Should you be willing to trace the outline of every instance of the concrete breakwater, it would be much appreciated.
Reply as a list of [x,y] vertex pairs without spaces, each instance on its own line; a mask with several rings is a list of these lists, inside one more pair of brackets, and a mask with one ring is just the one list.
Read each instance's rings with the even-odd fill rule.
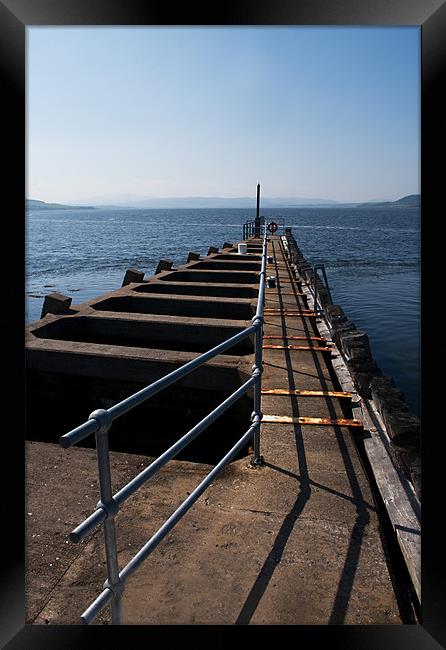
[[[56,442],[61,430],[73,428],[95,408],[106,408],[156,380],[233,335],[248,325],[255,312],[258,287],[261,247],[250,245],[248,255],[238,255],[230,243],[224,242],[222,249],[211,247],[208,256],[200,260],[196,253],[189,253],[187,263],[173,270],[171,260],[160,260],[155,275],[143,281],[144,274],[136,269],[127,270],[121,288],[72,307],[71,299],[59,294],[49,294],[43,306],[41,320],[28,326],[26,339],[28,396],[27,403],[28,421],[33,425],[28,435],[34,440]],[[220,402],[223,396],[239,387],[250,375],[253,340],[247,339],[152,400],[130,415],[124,426],[119,421],[111,434],[111,448],[116,450],[155,454],[175,439],[188,424]],[[236,440],[241,427],[252,410],[251,400],[247,397],[236,404],[225,417],[214,426],[213,444],[195,444],[186,452],[186,459],[212,462],[232,439]],[[151,436],[146,436],[147,416],[150,420]],[[217,435],[218,431],[226,431],[225,437]]]
[[373,400],[384,422],[391,441],[390,451],[394,462],[400,467],[411,482],[419,499],[421,500],[420,420],[420,418],[410,412],[402,392],[391,377],[384,376],[373,358],[367,334],[357,328],[344,312],[341,306],[332,303],[329,293],[318,275],[314,273],[312,266],[305,258],[289,228],[286,235],[290,253],[290,260],[296,272],[306,279],[312,286],[316,280],[319,299],[324,309],[332,337],[342,354],[359,395]]
[[[253,468],[248,444],[231,462],[126,585],[123,598],[124,624],[395,624],[415,621],[410,601],[416,596],[406,577],[397,573],[387,544],[382,544],[384,527],[375,492],[360,455],[366,424],[357,418],[358,403],[352,381],[345,389],[337,376],[337,345],[313,309],[304,272],[290,258],[292,238],[269,236],[267,274],[276,278],[266,290],[263,347],[261,448],[264,464]],[[64,545],[71,530],[93,511],[98,498],[96,452],[86,445],[64,450],[55,444],[60,436],[80,424],[94,408],[108,408],[247,326],[255,312],[259,285],[261,239],[246,239],[247,255],[238,255],[236,246],[211,247],[206,257],[190,252],[186,263],[174,269],[170,260],[161,260],[154,276],[146,279],[139,269],[128,269],[121,288],[76,306],[63,296],[52,295],[46,303],[43,318],[27,328],[26,348],[28,380],[27,511],[27,623],[75,623],[103,586],[105,556],[99,528],[78,545]],[[113,490],[120,488],[249,377],[255,360],[253,342],[249,337],[120,419],[110,431]],[[190,445],[189,452],[170,461],[166,469],[133,495],[116,517],[119,565],[125,564],[246,430],[253,408],[252,396],[248,393]],[[403,535],[413,534],[412,521],[398,519]],[[417,584],[417,566],[411,578]]]

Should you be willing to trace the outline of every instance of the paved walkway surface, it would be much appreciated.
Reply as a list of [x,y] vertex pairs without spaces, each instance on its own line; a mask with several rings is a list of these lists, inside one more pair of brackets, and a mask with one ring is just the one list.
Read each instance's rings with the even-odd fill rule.
[[[381,536],[375,503],[354,442],[354,430],[346,427],[263,423],[260,442],[266,465],[259,469],[249,468],[249,458],[232,462],[127,583],[123,601],[124,624],[402,624]],[[69,531],[91,512],[98,497],[95,451],[81,448],[65,451],[52,444],[27,443],[27,511],[36,512],[47,504],[46,514],[38,523],[28,514],[28,620],[37,623],[79,623],[79,615],[101,591],[105,575],[105,558],[100,530],[78,547],[64,542]],[[116,520],[120,567],[125,564],[211,469],[207,464],[173,461],[126,503]],[[328,354],[309,350],[264,349],[263,389],[339,390]],[[339,398],[263,394],[262,413],[271,416],[347,418]],[[290,274],[279,237],[272,237],[267,252],[276,259],[267,274],[278,276],[278,287],[267,290],[266,309],[307,309],[298,284]],[[315,317],[266,315],[264,332],[265,344],[325,346],[316,338]],[[147,457],[111,452],[115,491],[150,461]],[[106,622],[110,616],[107,610],[97,622]],[[44,539],[40,545],[35,543],[37,533]],[[306,340],[286,339],[291,336],[304,336]]]

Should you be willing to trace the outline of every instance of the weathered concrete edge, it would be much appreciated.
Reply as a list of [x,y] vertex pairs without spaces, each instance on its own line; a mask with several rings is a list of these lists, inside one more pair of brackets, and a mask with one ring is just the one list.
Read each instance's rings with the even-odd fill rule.
[[[332,365],[343,389],[352,393],[352,413],[354,418],[362,421],[364,428],[370,436],[364,439],[364,448],[371,466],[379,490],[394,530],[406,565],[419,601],[421,604],[421,505],[414,487],[392,453],[392,441],[388,434],[385,423],[373,399],[368,399],[356,390],[357,385],[342,352],[332,337],[332,330],[322,318],[316,324],[321,334],[333,342]],[[314,303],[313,295],[305,285],[302,289],[306,295],[310,308]],[[293,251],[286,237],[286,244],[290,254]]]
[[[44,304],[40,318],[26,325],[25,330],[27,336],[41,325],[46,325],[59,318],[74,315],[86,315],[91,316],[99,314],[94,307],[99,303],[114,298],[129,297],[133,296],[132,289],[142,284],[154,284],[164,286],[163,277],[169,276],[173,271],[193,271],[196,261],[195,256],[201,257],[196,252],[190,259],[190,252],[186,262],[173,269],[171,264],[164,268],[159,268],[167,260],[161,259],[154,273],[146,278],[144,272],[135,268],[128,268],[124,275],[122,286],[71,306],[72,298],[58,293],[46,294]],[[202,261],[209,260],[216,260],[220,254],[220,249],[211,246],[208,255],[202,257]],[[236,248],[225,242],[221,251],[226,254],[233,253],[235,259],[239,260]],[[170,294],[169,297],[174,299],[193,302],[196,297],[192,295]],[[165,294],[151,294],[149,298],[153,300],[165,300]],[[199,296],[198,299],[212,303],[216,301],[214,297]],[[249,303],[255,308],[256,301],[251,298],[239,299],[239,301]],[[247,283],[243,284],[237,283],[236,287],[253,287],[258,285]],[[227,302],[232,302],[231,298],[220,297],[218,301]],[[131,317],[135,315],[125,311],[126,316]],[[208,285],[210,282],[200,282],[199,285]],[[211,277],[215,270],[207,270]],[[167,292],[170,283],[166,283],[165,287]],[[108,311],[108,314],[121,313]],[[238,271],[231,271],[232,274]]]

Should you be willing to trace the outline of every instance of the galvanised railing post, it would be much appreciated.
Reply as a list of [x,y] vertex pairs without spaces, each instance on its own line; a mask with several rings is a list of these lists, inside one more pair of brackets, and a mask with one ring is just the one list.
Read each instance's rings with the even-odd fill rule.
[[316,314],[319,314],[319,311],[324,312],[324,309],[321,302],[321,309],[319,310],[317,303],[318,290],[317,287],[317,280],[318,278],[317,271],[320,270],[322,271],[324,278],[326,291],[327,291],[330,303],[333,304],[331,293],[329,288],[328,281],[325,269],[325,265],[321,264],[313,266],[313,275],[314,273],[313,283],[314,291],[313,289],[314,297],[314,310]]
[[333,304],[332,298],[330,290],[328,283],[328,281],[325,269],[325,265],[322,265],[321,268],[324,278],[325,282],[325,287],[327,291],[329,299],[331,304]]
[[255,362],[252,368],[252,376],[256,378],[254,389],[253,411],[251,417],[251,422],[257,426],[253,437],[253,456],[250,464],[257,466],[263,464],[263,458],[260,452],[260,424],[262,419],[261,406],[261,375],[263,371],[262,362],[262,330],[263,318],[258,317],[254,317],[253,323],[257,328],[255,334]]
[[317,301],[317,266],[315,266],[313,270],[313,283],[314,303],[314,311],[318,316],[319,312]]
[[116,534],[114,518],[118,510],[118,506],[113,499],[112,492],[109,452],[108,432],[112,424],[112,418],[108,411],[101,409],[92,412],[89,418],[97,421],[101,427],[95,432],[101,500],[96,506],[104,508],[108,516],[103,523],[108,577],[104,584],[113,594],[111,604],[113,624],[121,624],[122,618],[121,598],[123,590],[123,585],[120,579],[117,555]]
[[266,257],[267,243],[266,230],[264,230],[263,238],[262,261],[261,267],[258,300],[256,314],[252,320],[252,324],[256,326],[255,337],[255,360],[252,369],[252,376],[256,378],[256,382],[254,386],[254,409],[251,418],[252,423],[256,425],[255,432],[253,438],[253,457],[250,464],[254,466],[259,466],[263,464],[264,460],[260,452],[260,426],[262,418],[261,407],[261,378],[263,370],[263,330],[264,314],[266,263]]

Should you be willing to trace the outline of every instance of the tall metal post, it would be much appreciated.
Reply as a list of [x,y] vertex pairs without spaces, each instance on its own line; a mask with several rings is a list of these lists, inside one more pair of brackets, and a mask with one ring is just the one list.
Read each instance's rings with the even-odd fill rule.
[[259,214],[260,194],[260,184],[258,184],[257,187],[257,202],[256,213],[254,229],[254,237],[258,239],[261,235],[260,218]]
[[108,432],[112,423],[112,418],[106,410],[100,409],[93,412],[88,419],[96,419],[100,425],[100,429],[95,433],[101,499],[99,504],[107,511],[107,519],[103,522],[108,577],[104,585],[112,591],[113,595],[111,604],[113,624],[121,624],[122,618],[121,598],[123,590],[123,585],[119,577],[119,570],[117,556],[116,534],[114,517],[118,510],[118,506],[113,499],[111,481],[109,453]]
[[259,217],[260,197],[260,184],[257,184],[257,200],[256,215],[257,220]]

